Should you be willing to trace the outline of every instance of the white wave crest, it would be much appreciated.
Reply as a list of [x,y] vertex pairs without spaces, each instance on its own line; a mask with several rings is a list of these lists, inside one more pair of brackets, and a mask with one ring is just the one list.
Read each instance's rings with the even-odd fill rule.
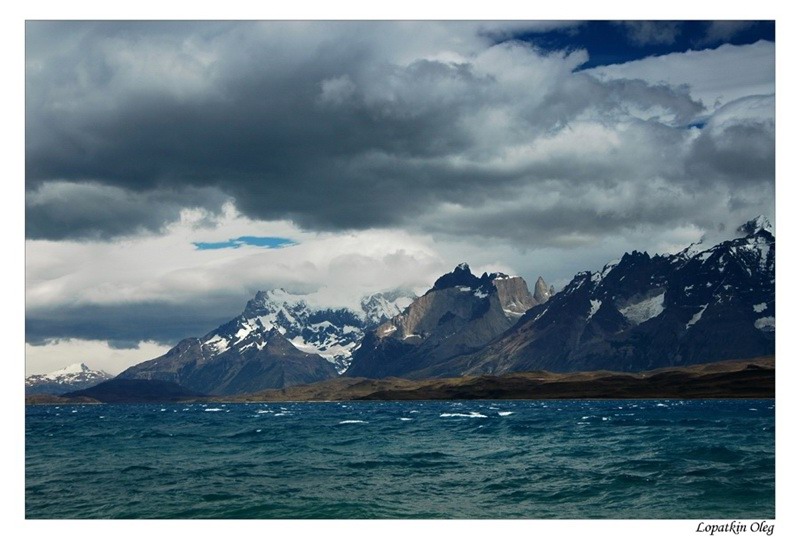
[[459,413],[444,413],[440,414],[440,417],[454,417],[477,418],[486,418],[489,416],[476,412],[470,412],[469,414]]

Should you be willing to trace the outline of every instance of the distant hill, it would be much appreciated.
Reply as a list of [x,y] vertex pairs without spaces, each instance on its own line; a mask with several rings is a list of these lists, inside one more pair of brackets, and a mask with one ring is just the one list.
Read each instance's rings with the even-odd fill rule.
[[201,393],[185,388],[175,383],[156,380],[126,379],[117,378],[102,383],[87,389],[70,392],[62,395],[61,398],[78,402],[86,398],[104,403],[137,403],[160,402],[172,402],[203,397]]
[[71,391],[88,388],[106,380],[113,378],[113,376],[103,371],[92,370],[85,363],[78,363],[50,373],[33,375],[26,377],[25,390],[26,395],[43,394],[59,395]]
[[232,345],[214,353],[204,340],[196,338],[185,339],[163,356],[131,367],[120,374],[117,379],[141,379],[173,382],[195,392],[222,395],[251,392],[323,380],[337,376],[335,365],[317,355],[300,351],[274,328],[268,332],[249,330],[247,326],[241,326],[238,319],[221,328],[235,335],[236,339]]

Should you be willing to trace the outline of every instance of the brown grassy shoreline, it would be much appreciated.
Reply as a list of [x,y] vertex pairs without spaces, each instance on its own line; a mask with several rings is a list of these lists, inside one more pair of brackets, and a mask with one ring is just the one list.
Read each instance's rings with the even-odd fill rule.
[[[775,363],[774,356],[673,368],[665,368],[637,373],[602,371],[567,373],[556,373],[545,371],[520,372],[497,376],[481,376],[416,380],[393,378],[382,379],[342,378],[311,384],[236,396],[218,396],[183,398],[181,402],[227,402],[234,403],[257,402],[392,400],[509,399],[668,399],[719,398],[775,398]],[[103,402],[87,397],[69,398],[61,396],[26,396],[26,404],[87,404]]]

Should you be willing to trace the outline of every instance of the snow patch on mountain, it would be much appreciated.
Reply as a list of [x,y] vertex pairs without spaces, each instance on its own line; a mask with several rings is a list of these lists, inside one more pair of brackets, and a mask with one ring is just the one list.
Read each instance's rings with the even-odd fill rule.
[[636,325],[640,324],[661,314],[664,310],[664,301],[665,291],[660,294],[652,297],[629,305],[624,307],[619,310],[628,321]]
[[60,370],[46,374],[46,378],[56,378],[74,374],[88,373],[92,371],[86,364],[82,363],[75,363],[77,364],[72,364]]
[[674,263],[691,258],[704,251],[705,247],[704,241],[702,240],[692,243],[687,247],[679,252],[675,257],[672,262]]
[[612,270],[620,263],[621,259],[616,259],[606,264],[603,268],[599,273],[599,279],[602,280]]
[[771,316],[768,316],[757,319],[754,323],[755,328],[764,331],[775,331],[775,318]]
[[593,299],[591,299],[590,302],[590,309],[588,317],[587,316],[587,321],[591,319],[597,312],[602,304],[602,301]]
[[695,314],[693,316],[687,323],[685,326],[687,329],[695,324],[701,319],[703,314],[706,310],[708,306],[707,304],[702,306],[700,310]]
[[403,289],[398,290],[373,294],[362,299],[360,304],[361,308],[361,312],[357,312],[363,319],[365,325],[370,327],[379,325],[388,320],[402,313],[413,301],[416,297],[416,294],[409,290]]

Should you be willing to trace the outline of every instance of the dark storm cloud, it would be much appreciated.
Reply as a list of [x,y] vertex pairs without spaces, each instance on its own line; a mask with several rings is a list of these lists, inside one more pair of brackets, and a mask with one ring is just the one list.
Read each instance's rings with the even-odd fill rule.
[[693,146],[689,167],[694,176],[721,179],[733,184],[759,183],[768,184],[775,180],[775,131],[773,122],[737,124],[729,126],[715,136],[705,131]]
[[177,304],[152,301],[130,304],[62,306],[58,308],[40,308],[26,311],[26,342],[33,345],[40,345],[63,339],[107,340],[114,348],[136,348],[141,341],[151,340],[170,347],[186,337],[200,337],[242,312],[246,299],[232,295],[221,297],[200,296],[192,300],[191,304],[182,303]]
[[[608,203],[600,204],[596,202],[603,197],[601,193],[595,192],[565,200],[572,193],[566,190],[559,193],[559,203],[531,209],[529,205],[522,203],[509,203],[503,211],[471,211],[444,219],[430,218],[429,227],[443,234],[454,227],[463,235],[493,239],[500,235],[523,247],[532,244],[560,249],[583,248],[597,243],[606,237],[649,231],[653,233],[679,221],[696,222],[700,225],[712,227],[718,223],[712,210],[709,215],[702,212],[703,207],[716,207],[719,192],[713,189],[704,195],[691,196],[676,190],[668,190],[662,185],[642,185],[635,189],[616,193],[619,199]],[[763,201],[768,201],[770,193],[766,192]],[[534,197],[536,192],[528,192],[529,196]],[[605,255],[613,257],[616,253]]]
[[159,191],[137,192],[114,186],[56,181],[42,183],[26,196],[26,233],[30,239],[106,239],[121,235],[136,233],[160,231],[166,223],[178,220],[182,209],[194,207],[218,208],[229,198],[212,189],[185,188],[180,191]]
[[[712,170],[714,182],[737,184],[740,166],[727,173],[723,161],[730,153],[745,161],[753,150],[758,153],[750,168],[762,166],[774,152],[774,135],[763,129],[738,132],[732,126],[728,140],[704,136],[690,141],[685,126],[704,110],[683,88],[632,80],[601,81],[574,70],[586,60],[585,53],[543,53],[521,43],[504,43],[491,47],[465,25],[349,23],[252,24],[214,23],[122,24],[28,23],[28,42],[26,151],[29,237],[38,238],[101,238],[159,229],[179,217],[180,205],[201,206],[215,212],[229,195],[243,214],[256,219],[289,219],[310,230],[333,230],[396,226],[433,231],[467,227],[508,214],[491,208],[519,198],[519,192],[544,188],[585,205],[563,209],[592,214],[597,200],[617,189],[635,190],[639,184],[666,177],[688,186],[701,170]],[[632,125],[639,137],[613,153],[583,155],[581,147],[529,161],[513,157],[538,143],[565,137],[586,123],[607,127]],[[643,224],[663,223],[660,216],[636,210],[636,199],[617,208],[608,231],[635,216]],[[516,225],[530,224],[547,233],[562,232],[548,211],[528,211]],[[450,35],[473,41],[463,61],[425,57],[451,48]],[[439,213],[448,203],[477,209],[474,219],[461,215],[449,225]],[[57,197],[45,196],[56,180],[64,192],[85,192],[85,199],[66,194],[75,206],[61,207]],[[667,40],[670,26],[639,27],[635,36]],[[571,232],[597,232],[592,219],[574,218]],[[603,186],[578,196],[569,192],[593,181]],[[174,194],[206,193],[180,201]],[[761,169],[758,181],[770,176],[770,169]],[[741,144],[742,136],[753,136],[749,147]]]

